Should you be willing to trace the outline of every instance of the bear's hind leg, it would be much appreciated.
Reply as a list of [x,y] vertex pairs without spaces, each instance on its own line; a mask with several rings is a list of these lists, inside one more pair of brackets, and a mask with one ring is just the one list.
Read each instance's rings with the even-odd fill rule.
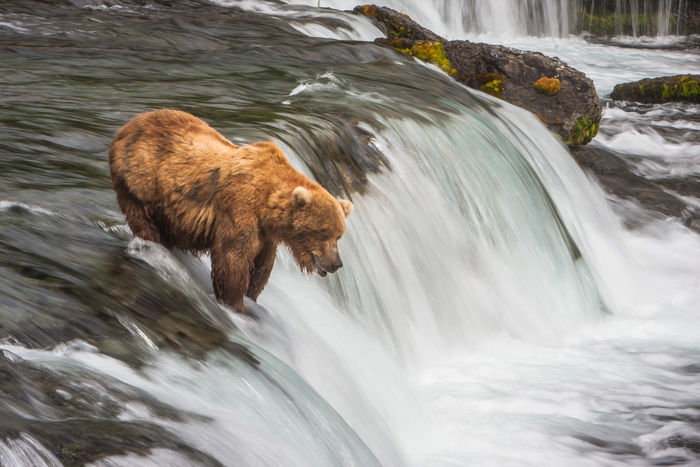
[[117,196],[117,202],[125,216],[134,236],[138,236],[142,239],[163,244],[167,247],[163,241],[163,237],[155,224],[150,217],[144,205],[131,194],[124,183],[117,181],[114,186]]

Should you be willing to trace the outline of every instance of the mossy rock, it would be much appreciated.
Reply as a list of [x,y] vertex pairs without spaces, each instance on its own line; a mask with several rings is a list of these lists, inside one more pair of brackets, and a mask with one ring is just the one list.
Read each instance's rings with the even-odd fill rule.
[[561,83],[559,79],[555,78],[542,77],[533,83],[533,88],[542,94],[550,96],[558,94],[561,88]]
[[456,74],[456,69],[453,68],[450,62],[446,57],[444,48],[441,42],[435,41],[417,41],[409,48],[399,48],[402,52],[406,53],[426,62],[434,64],[446,73],[452,75]]
[[506,76],[500,73],[481,73],[474,76],[481,85],[478,90],[497,97],[501,97],[503,93],[504,84],[506,81]]
[[700,103],[700,75],[693,75],[688,74],[646,79],[635,82],[625,83],[616,85],[611,95],[611,99],[647,103],[682,102]]
[[377,15],[377,6],[375,5],[360,5],[362,6],[357,6],[355,9],[356,11],[361,13],[366,16],[371,17],[376,17]]
[[570,146],[578,146],[587,144],[597,135],[599,128],[599,121],[595,122],[585,117],[577,119],[572,129],[566,142]]
[[572,145],[585,144],[596,135],[601,115],[601,104],[593,83],[581,72],[570,67],[556,58],[546,56],[540,53],[523,51],[500,46],[460,40],[447,41],[419,25],[406,15],[389,8],[372,5],[357,6],[354,11],[370,18],[387,36],[375,39],[375,43],[391,47],[436,65],[463,84],[528,110],[537,116],[560,139]]
[[445,42],[445,39],[420,25],[414,21],[408,16],[399,12],[386,7],[379,7],[375,5],[362,5],[354,8],[353,11],[368,17],[372,20],[377,27],[385,33],[386,37],[390,39],[403,38],[416,41]]

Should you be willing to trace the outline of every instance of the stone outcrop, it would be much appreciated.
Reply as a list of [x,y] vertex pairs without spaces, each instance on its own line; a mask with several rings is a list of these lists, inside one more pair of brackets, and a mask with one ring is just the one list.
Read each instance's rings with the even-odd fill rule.
[[679,75],[655,78],[645,79],[639,81],[620,84],[616,85],[611,95],[611,99],[647,103],[682,102],[700,103],[700,75]]
[[592,81],[581,72],[570,67],[558,59],[535,52],[522,51],[505,47],[467,41],[449,41],[421,26],[406,15],[389,8],[371,5],[357,6],[354,11],[369,17],[385,33],[386,37],[375,39],[376,43],[386,45],[435,65],[467,86],[480,90],[531,111],[553,132],[569,145],[574,146],[586,144],[597,134],[601,113],[601,104]]

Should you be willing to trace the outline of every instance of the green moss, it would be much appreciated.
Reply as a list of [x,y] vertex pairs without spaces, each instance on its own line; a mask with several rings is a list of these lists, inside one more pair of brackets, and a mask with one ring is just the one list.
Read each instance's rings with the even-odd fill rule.
[[483,92],[496,96],[500,96],[502,93],[503,80],[499,79],[495,79],[482,85],[480,89]]
[[685,98],[689,100],[692,98],[696,98],[700,97],[700,83],[697,81],[691,81],[687,82],[681,83],[680,96]]
[[680,101],[700,103],[700,76],[696,75],[677,75],[644,80],[632,83],[624,83],[616,85],[611,96],[614,100],[622,100],[652,103],[659,103],[673,101]]
[[500,98],[503,92],[503,87],[506,80],[506,76],[500,73],[490,72],[492,73],[484,73],[473,75],[473,79],[477,82],[469,85],[480,90],[481,91]]
[[[598,14],[587,11],[582,11],[579,16],[581,19],[579,24],[581,28],[599,36],[604,36],[618,34],[632,34],[636,28],[636,33],[640,35],[648,34],[657,30],[657,14],[640,14],[636,16],[636,24],[635,19],[632,15],[628,14],[602,13]],[[671,16],[668,24],[671,29],[675,28],[676,22],[675,16]]]
[[673,88],[674,90],[675,86],[670,86],[667,84],[662,84],[661,96],[663,100],[667,100],[671,99],[674,95]]
[[413,56],[421,60],[434,64],[448,74],[453,75],[456,73],[456,69],[453,68],[451,62],[446,58],[444,48],[441,42],[422,41],[418,41],[410,48],[398,49],[403,52]]
[[596,35],[602,35],[613,34],[615,30],[615,14],[605,15],[593,15],[585,12],[582,16],[582,28]]
[[577,146],[586,144],[592,140],[597,135],[599,128],[599,123],[591,120],[585,117],[580,117],[575,123],[567,139],[566,144],[573,146]]
[[700,81],[693,79],[688,75],[684,75],[679,77],[676,81],[669,84],[662,84],[661,97],[664,100],[682,100],[697,101],[700,97]]

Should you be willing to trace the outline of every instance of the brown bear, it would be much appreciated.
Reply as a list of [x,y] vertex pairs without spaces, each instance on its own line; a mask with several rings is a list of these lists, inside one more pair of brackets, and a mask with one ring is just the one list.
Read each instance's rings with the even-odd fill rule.
[[352,202],[336,199],[318,184],[297,171],[291,166],[279,146],[269,141],[242,146],[235,145],[199,118],[183,111],[164,109],[139,114],[118,131],[109,151],[111,175],[118,202],[134,235],[153,242],[199,254],[209,252],[211,256],[213,286],[217,299],[245,314],[244,295],[256,300],[268,281],[279,243],[287,246],[302,270],[324,276],[342,266],[337,244],[345,229],[345,218],[352,210]]

